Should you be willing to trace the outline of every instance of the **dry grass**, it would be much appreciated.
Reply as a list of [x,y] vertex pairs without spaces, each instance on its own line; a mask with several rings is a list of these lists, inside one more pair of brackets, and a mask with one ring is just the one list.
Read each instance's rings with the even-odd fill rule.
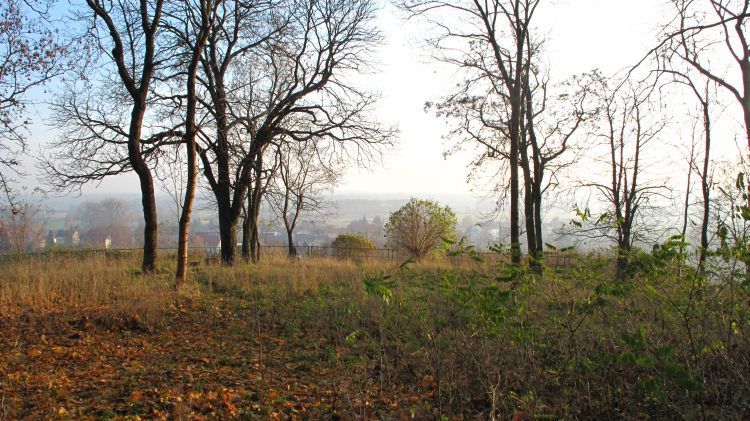
[[170,287],[172,276],[167,274],[146,277],[138,275],[139,256],[135,254],[116,255],[100,253],[96,254],[37,256],[0,262],[0,316],[11,318],[20,317],[42,320],[81,318],[90,318],[107,325],[123,322],[134,322],[149,325],[156,322],[164,311],[174,304],[175,296]]
[[[140,255],[136,252],[122,253],[93,253],[40,255],[0,260],[0,316],[12,319],[18,317],[45,319],[93,318],[105,324],[134,321],[150,325],[158,322],[162,315],[184,298],[194,298],[199,292],[199,284],[205,284],[210,292],[216,287],[222,288],[247,289],[261,285],[269,286],[277,293],[286,298],[300,294],[317,292],[318,285],[330,285],[341,281],[357,283],[362,277],[394,270],[398,264],[372,261],[362,262],[324,258],[320,259],[292,260],[280,255],[265,256],[259,264],[255,265],[241,263],[231,267],[207,263],[203,256],[194,256],[190,282],[176,294],[171,288],[173,278],[172,255],[161,255],[162,266],[159,275],[143,276],[139,275]],[[449,268],[452,264],[446,261],[421,263],[416,266],[425,271],[437,271]]]
[[[358,384],[422,394],[416,413],[435,418],[445,415],[512,418],[516,415],[572,419],[669,417],[726,419],[746,416],[750,411],[748,370],[750,289],[743,283],[712,283],[678,275],[671,260],[661,260],[625,284],[611,282],[609,259],[584,259],[572,268],[546,271],[544,277],[523,271],[508,279],[508,267],[443,260],[410,264],[405,269],[395,262],[357,261],[325,259],[291,260],[281,256],[265,256],[259,265],[240,263],[231,268],[210,264],[195,256],[189,284],[176,294],[170,290],[173,273],[168,267],[158,276],[139,276],[137,255],[115,259],[101,255],[38,258],[0,262],[0,315],[23,318],[93,320],[130,329],[133,321],[148,328],[164,318],[167,322],[152,333],[159,338],[181,328],[184,335],[204,338],[193,324],[175,327],[176,314],[201,320],[208,315],[217,316],[206,329],[223,328],[246,341],[252,334],[258,340],[258,363],[268,365],[271,372],[312,359]],[[264,351],[270,343],[294,343],[284,364]]]

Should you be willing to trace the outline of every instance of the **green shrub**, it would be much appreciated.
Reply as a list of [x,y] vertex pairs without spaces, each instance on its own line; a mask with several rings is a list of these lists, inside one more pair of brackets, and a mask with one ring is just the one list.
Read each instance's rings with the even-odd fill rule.
[[370,240],[362,235],[354,234],[341,234],[332,242],[331,246],[334,250],[334,256],[341,258],[365,258],[369,256],[371,250],[375,250],[376,248],[375,244]]

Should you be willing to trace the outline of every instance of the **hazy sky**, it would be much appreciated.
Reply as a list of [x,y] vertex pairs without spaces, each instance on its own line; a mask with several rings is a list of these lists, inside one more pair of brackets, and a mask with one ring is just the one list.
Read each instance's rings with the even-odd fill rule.
[[[424,112],[425,101],[438,99],[451,85],[445,72],[451,73],[432,64],[413,25],[405,25],[394,8],[388,5],[382,12],[380,22],[388,40],[378,54],[383,72],[374,78],[374,87],[383,94],[378,114],[384,122],[396,122],[400,129],[400,143],[397,149],[384,157],[384,167],[371,172],[351,170],[339,191],[392,192],[418,194],[467,192],[472,187],[466,184],[467,165],[471,157],[467,154],[443,158],[446,143],[441,137],[447,129],[437,118]],[[656,24],[663,19],[658,0],[564,0],[549,3],[540,10],[537,23],[547,33],[546,56],[555,77],[560,80],[572,75],[598,68],[607,74],[616,72],[638,60],[654,44]]]
[[[447,128],[435,117],[424,112],[425,101],[438,99],[450,86],[450,77],[455,76],[450,69],[430,63],[429,52],[424,49],[416,25],[405,24],[395,7],[386,4],[378,20],[386,41],[377,53],[379,73],[367,77],[368,87],[383,94],[376,114],[384,123],[397,125],[401,132],[397,147],[383,156],[384,167],[376,167],[371,171],[351,169],[337,191],[341,193],[362,192],[425,195],[444,193],[467,193],[471,188],[465,182],[470,155],[460,154],[443,159],[446,142],[441,138]],[[654,42],[654,33],[657,23],[663,19],[659,6],[662,2],[658,0],[560,0],[547,2],[539,11],[537,25],[546,35],[546,58],[553,72],[553,80],[561,80],[571,75],[598,68],[607,74],[613,73],[635,62]],[[83,191],[100,191],[139,192],[137,180],[133,174],[108,179],[99,186],[88,185]],[[40,144],[55,134],[51,129],[36,125],[33,130],[32,150],[36,151]]]

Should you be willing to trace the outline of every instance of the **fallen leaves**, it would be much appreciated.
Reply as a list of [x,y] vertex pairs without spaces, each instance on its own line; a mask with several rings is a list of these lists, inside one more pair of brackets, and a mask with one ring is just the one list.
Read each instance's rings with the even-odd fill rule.
[[174,310],[168,324],[155,331],[135,330],[112,330],[89,324],[71,323],[46,326],[33,323],[0,323],[0,392],[5,398],[4,416],[11,419],[36,418],[41,413],[52,414],[52,418],[73,419],[119,418],[124,419],[227,419],[263,417],[273,419],[347,418],[346,413],[374,414],[400,411],[399,403],[423,399],[424,395],[416,395],[400,390],[381,390],[376,382],[368,380],[370,369],[365,365],[341,365],[348,351],[344,348],[330,345],[329,338],[304,335],[286,335],[281,326],[269,325],[259,330],[246,307],[216,297],[206,311],[198,308]]

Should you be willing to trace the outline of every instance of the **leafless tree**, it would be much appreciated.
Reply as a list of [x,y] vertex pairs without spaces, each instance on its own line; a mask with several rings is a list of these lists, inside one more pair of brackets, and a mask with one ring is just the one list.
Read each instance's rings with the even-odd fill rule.
[[160,38],[164,0],[87,0],[76,13],[87,29],[79,42],[91,46],[92,62],[86,70],[90,75],[77,83],[71,83],[68,90],[53,105],[54,121],[63,131],[62,135],[48,147],[54,151],[41,164],[49,182],[55,187],[62,190],[78,187],[82,184],[133,170],[138,176],[141,193],[144,222],[144,248],[142,271],[147,274],[156,271],[158,225],[153,177],[149,161],[165,142],[180,143],[181,133],[174,129],[162,129],[156,124],[145,127],[155,75],[173,49],[163,50]]
[[20,197],[17,192],[11,200],[4,202],[0,209],[2,216],[0,223],[0,247],[11,253],[22,254],[38,249],[45,233],[43,225],[44,209],[39,196],[34,193]]
[[184,200],[181,206],[178,234],[177,267],[174,286],[178,287],[187,280],[187,274],[189,235],[189,229],[198,176],[197,159],[197,136],[198,130],[196,118],[199,100],[196,92],[199,67],[201,58],[211,31],[215,26],[218,3],[213,0],[199,0],[195,2],[185,2],[180,4],[168,15],[173,22],[168,26],[170,32],[178,41],[174,44],[183,46],[185,65],[181,59],[174,66],[178,75],[182,77],[177,77],[185,93],[184,135],[182,141],[185,147],[186,155],[186,180]]
[[243,125],[232,109],[238,101],[236,92],[248,86],[254,90],[260,89],[255,85],[254,69],[259,66],[256,51],[273,37],[281,37],[289,22],[283,11],[288,5],[284,2],[271,0],[220,1],[217,13],[217,24],[212,28],[201,62],[202,73],[198,76],[205,98],[201,101],[205,121],[201,132],[199,150],[203,173],[208,186],[215,197],[218,212],[223,261],[229,264],[233,263],[236,240],[236,224],[242,212],[244,196],[235,194],[235,187],[244,181],[238,181],[241,164],[242,150],[237,144],[245,139],[247,133],[242,133]]
[[[366,69],[369,50],[380,38],[371,24],[376,9],[370,0],[293,1],[276,10],[284,27],[235,60],[235,78],[230,93],[229,112],[234,122],[231,141],[218,149],[205,146],[200,154],[204,173],[216,197],[222,234],[222,258],[228,265],[234,261],[236,230],[246,198],[249,202],[246,211],[250,232],[254,232],[264,189],[260,176],[264,174],[263,153],[280,138],[297,142],[312,141],[342,144],[341,153],[352,153],[358,160],[366,160],[379,146],[391,141],[393,132],[380,126],[368,117],[375,99],[373,95],[357,90],[347,79],[350,74]],[[225,140],[207,136],[203,140],[206,145],[222,145]],[[223,153],[228,153],[232,161],[224,162]]]
[[[540,65],[543,43],[533,32],[532,24],[541,0],[495,0],[480,2],[470,0],[455,2],[440,0],[404,0],[399,4],[413,18],[426,18],[437,29],[437,34],[427,41],[438,51],[438,60],[452,65],[463,71],[464,79],[453,93],[436,104],[427,103],[440,116],[449,118],[455,125],[448,137],[457,141],[449,153],[474,143],[478,154],[472,165],[477,169],[490,164],[501,166],[497,171],[499,192],[510,196],[510,229],[512,261],[520,264],[520,197],[524,198],[524,218],[528,250],[535,262],[540,257],[543,246],[542,231],[542,197],[554,176],[556,161],[570,149],[571,140],[588,115],[585,109],[586,85],[579,85],[580,91],[568,97],[555,97],[557,104],[550,106],[549,80]],[[568,163],[560,163],[557,168],[566,167]]]
[[329,206],[324,195],[331,191],[341,178],[341,170],[334,165],[341,163],[328,163],[324,151],[316,150],[314,142],[282,142],[279,148],[279,167],[273,182],[272,192],[268,194],[268,201],[273,211],[283,222],[287,234],[288,252],[290,258],[296,256],[296,249],[293,239],[293,233],[303,214],[319,214],[325,211]]
[[749,0],[670,0],[676,15],[672,21],[664,27],[660,44],[651,51],[659,62],[684,62],[705,78],[716,84],[732,95],[742,109],[748,150],[750,154],[750,46],[748,38]]
[[[712,94],[712,89],[713,82],[707,80],[703,87],[698,87],[693,80],[684,74],[674,73],[677,82],[686,85],[691,90],[699,105],[699,115],[696,119],[696,127],[693,136],[694,140],[691,149],[684,212],[685,216],[682,229],[682,236],[686,237],[687,224],[689,212],[690,190],[691,177],[693,173],[698,176],[700,184],[701,200],[700,243],[699,258],[699,267],[703,267],[707,256],[709,244],[709,233],[712,180],[713,176],[711,155],[713,119],[712,114],[712,109],[715,105],[715,98]],[[702,150],[696,151],[696,146],[695,138],[696,134],[702,137]],[[703,159],[698,161],[699,157]]]
[[[529,253],[536,258],[540,258],[544,243],[542,222],[543,198],[548,191],[559,184],[559,177],[564,170],[570,168],[580,157],[582,150],[575,141],[575,137],[592,117],[595,111],[594,101],[589,101],[592,75],[577,76],[563,83],[550,86],[546,78],[534,76],[525,97],[522,146],[519,150],[523,184],[524,219]],[[455,124],[447,137],[456,142],[449,153],[470,148],[473,144],[476,155],[472,163],[470,176],[478,180],[485,179],[498,194],[503,195],[507,192],[507,177],[509,161],[508,138],[509,134],[507,108],[502,101],[473,82],[475,86],[463,85],[461,89],[437,104],[429,104],[437,113]]]
[[35,10],[35,6],[44,6],[41,1],[29,0],[6,0],[0,4],[0,188],[5,194],[5,200],[12,200],[12,177],[19,174],[19,156],[27,151],[26,128],[31,122],[25,111],[30,99],[28,94],[33,89],[43,85],[53,78],[61,74],[65,69],[63,58],[65,50],[57,35],[38,14],[42,9]]
[[582,222],[578,222],[578,235],[586,237],[605,237],[614,241],[617,249],[617,279],[623,280],[628,272],[628,263],[634,242],[648,240],[651,224],[642,221],[654,209],[656,197],[666,198],[664,181],[656,182],[647,178],[648,162],[644,152],[647,146],[654,143],[665,126],[665,122],[657,117],[661,114],[651,99],[654,85],[625,82],[615,89],[611,87],[612,82],[600,75],[595,82],[595,93],[601,112],[593,135],[601,141],[598,145],[592,145],[592,156],[600,155],[601,159],[592,158],[594,162],[598,161],[603,165],[608,182],[586,177],[580,185],[596,194],[596,200],[603,207],[604,211],[592,217],[588,208],[581,212]]

